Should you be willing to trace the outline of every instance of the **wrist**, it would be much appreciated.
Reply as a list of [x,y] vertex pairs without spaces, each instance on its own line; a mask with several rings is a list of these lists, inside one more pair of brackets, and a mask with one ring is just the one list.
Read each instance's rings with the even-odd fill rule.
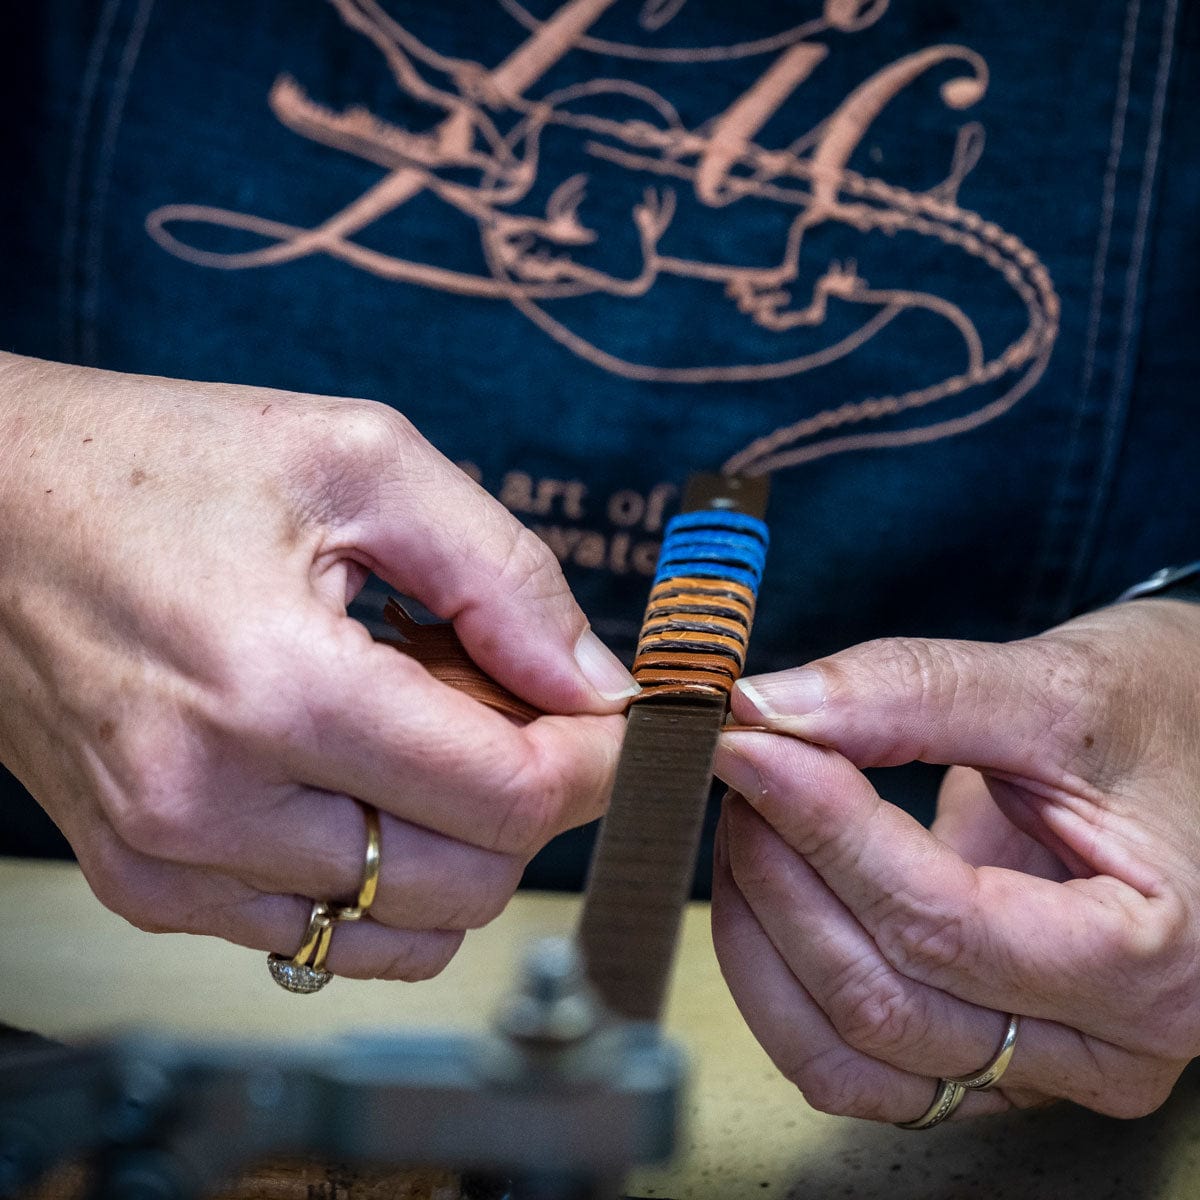
[[[0,580],[27,581],[53,542],[61,540],[73,526],[72,519],[91,503],[84,475],[84,459],[70,450],[88,450],[82,439],[91,440],[92,429],[80,431],[83,423],[95,423],[87,407],[94,388],[83,378],[94,373],[88,369],[5,353],[0,353]],[[87,461],[97,462],[96,455],[87,455]]]

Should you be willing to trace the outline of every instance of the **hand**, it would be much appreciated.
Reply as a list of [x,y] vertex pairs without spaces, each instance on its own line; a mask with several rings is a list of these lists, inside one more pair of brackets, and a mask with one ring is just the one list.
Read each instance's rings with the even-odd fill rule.
[[[506,904],[528,859],[552,834],[600,815],[619,748],[619,710],[633,680],[588,629],[549,551],[390,410],[367,402],[115,374],[0,356],[0,756],[43,804],[69,840],[101,901],[144,929],[214,934],[256,948],[293,954],[307,924],[311,898],[353,899],[366,845],[359,799],[382,813],[382,877],[370,920],[338,927],[327,965],[337,974],[415,979],[440,971],[468,929],[492,919]],[[479,666],[526,700],[552,714],[520,728],[435,680],[410,658],[374,642],[345,609],[370,570],[450,620]]]
[[[734,718],[785,733],[724,734],[716,770],[743,798],[730,796],[718,834],[713,916],[715,945],[730,988],[757,1038],[812,1105],[824,1111],[894,1122],[913,1120],[930,1105],[935,1079],[977,1072],[994,1057],[1011,1012],[1023,1016],[1014,1056],[998,1090],[967,1092],[961,1116],[1066,1098],[1113,1116],[1134,1117],[1156,1109],[1200,1046],[1200,607],[1169,600],[1143,600],[1091,614],[1036,638],[1005,645],[902,639],[866,643],[799,670],[746,680],[734,697]],[[932,832],[878,796],[858,769],[916,761],[949,764]]]

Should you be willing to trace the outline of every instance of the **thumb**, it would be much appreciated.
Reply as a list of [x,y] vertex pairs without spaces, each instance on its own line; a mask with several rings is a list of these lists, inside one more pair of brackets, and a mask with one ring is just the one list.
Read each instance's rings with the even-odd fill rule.
[[1049,762],[1067,761],[1097,741],[1096,727],[1102,715],[1095,696],[1094,666],[1085,649],[1069,641],[1045,638],[1002,644],[895,637],[863,643],[799,669],[746,678],[737,683],[733,699],[734,718],[835,748],[859,767],[896,765],[916,760],[938,764],[960,764],[1024,775],[1043,775]]
[[375,456],[376,484],[367,491],[347,489],[357,502],[339,532],[347,556],[361,559],[384,580],[453,624],[465,649],[479,667],[516,694],[547,713],[615,713],[639,688],[618,658],[599,641],[570,592],[556,558],[546,546],[482,488],[438,452],[402,418],[383,409],[382,421],[400,425],[389,430],[385,462]]

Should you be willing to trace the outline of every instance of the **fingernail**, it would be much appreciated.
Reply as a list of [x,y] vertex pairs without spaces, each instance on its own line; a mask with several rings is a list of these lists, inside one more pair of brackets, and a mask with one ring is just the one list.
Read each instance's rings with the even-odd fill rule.
[[739,680],[735,687],[751,705],[764,725],[786,727],[790,719],[814,714],[825,704],[827,697],[826,683],[822,673],[815,669],[805,668],[752,677],[753,681],[746,679]]
[[738,743],[742,738],[768,735],[740,734],[723,734],[719,741],[714,761],[714,774],[735,791],[753,804],[761,798],[764,788],[761,776],[755,764],[738,750]]
[[591,629],[587,629],[576,642],[574,653],[580,670],[591,685],[603,699],[610,701],[631,698],[642,690],[627,669]]

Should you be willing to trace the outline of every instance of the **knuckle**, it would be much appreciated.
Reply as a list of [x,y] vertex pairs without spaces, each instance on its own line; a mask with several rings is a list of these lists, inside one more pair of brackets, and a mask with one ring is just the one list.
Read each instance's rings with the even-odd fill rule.
[[864,648],[876,662],[886,669],[883,678],[893,680],[892,687],[905,696],[942,696],[953,693],[957,688],[959,679],[958,662],[953,643],[910,637],[894,637],[868,642]]
[[395,981],[418,982],[434,978],[447,966],[459,949],[464,935],[460,932],[438,932],[407,938],[375,973],[376,978]]
[[[307,416],[309,423],[305,437],[297,439],[300,449],[295,468],[295,490],[313,506],[309,516],[318,523],[359,511],[377,492],[384,479],[395,477],[397,464],[402,464],[406,472],[418,469],[419,456],[413,453],[426,442],[408,419],[388,406],[365,400],[349,400],[314,408]],[[314,480],[321,481],[314,497]]]
[[166,932],[167,926],[161,908],[148,902],[149,898],[140,894],[136,886],[131,886],[131,882],[107,871],[96,872],[88,871],[87,878],[92,891],[103,906],[143,932]]
[[110,814],[113,828],[125,844],[139,853],[151,858],[187,862],[196,858],[204,840],[203,825],[186,793],[174,785],[168,775],[148,771],[133,793],[114,806]]
[[1115,894],[1120,914],[1113,938],[1097,954],[1097,970],[1119,982],[1117,1008],[1125,1026],[1121,1044],[1133,1052],[1160,1060],[1193,1057],[1200,1046],[1200,1011],[1196,1005],[1198,963],[1187,906],[1174,897],[1157,898],[1149,914],[1141,902],[1126,910],[1122,892]]
[[1156,1111],[1168,1099],[1179,1072],[1169,1074],[1160,1069],[1142,1078],[1132,1079],[1126,1078],[1116,1082],[1088,1105],[1105,1116],[1130,1120],[1142,1118]]
[[789,911],[794,903],[790,890],[787,866],[773,843],[757,835],[754,826],[740,831],[737,824],[731,824],[729,852],[730,866],[735,882],[746,897],[753,896],[769,904],[777,898],[784,907],[780,911]]
[[1111,726],[1111,680],[1120,678],[1122,689],[1128,685],[1110,650],[1098,639],[1060,632],[1032,640],[1042,649],[1037,668],[1028,672],[1028,702],[1043,718],[1047,744],[1065,763],[1087,762],[1088,774],[1102,784],[1108,775],[1107,766],[1119,772],[1120,755],[1109,765],[1103,759],[1115,749],[1108,738],[1096,739],[1095,731]]
[[868,765],[882,766],[928,758],[931,752],[926,739],[936,736],[945,719],[945,714],[961,707],[964,696],[971,701],[968,685],[972,677],[971,643],[911,637],[893,637],[868,641],[821,664],[831,674],[831,689],[835,697],[840,691],[853,698],[868,692],[884,710],[907,713],[907,718],[871,732],[877,747]]
[[1076,1065],[1051,1093],[1063,1096],[1105,1115],[1121,1119],[1136,1119],[1154,1111],[1164,1103],[1190,1059],[1190,1055],[1173,1058],[1157,1056],[1079,1034]]
[[497,805],[498,824],[486,848],[504,855],[529,857],[559,831],[571,802],[573,790],[564,767],[533,738],[525,738],[527,751],[507,788],[503,789]]
[[933,984],[950,975],[960,977],[973,972],[975,955],[967,931],[967,920],[961,912],[915,911],[911,905],[890,896],[887,901],[888,909],[872,923],[876,931],[876,940],[887,961],[904,976]]
[[869,1086],[862,1070],[849,1060],[845,1052],[834,1049],[782,1069],[784,1075],[799,1089],[808,1105],[817,1111],[831,1115],[876,1119],[880,1116],[877,1097]]
[[385,405],[365,400],[341,402],[336,409],[336,420],[322,422],[325,453],[352,463],[375,462],[393,458],[420,437],[412,423],[399,412]]
[[912,1045],[919,1035],[919,1015],[914,1009],[911,996],[887,962],[875,962],[867,964],[854,963],[835,985],[830,1006],[830,1017],[837,1031],[849,1045],[876,1058],[887,1058],[900,1048]]
[[549,797],[526,787],[517,787],[498,806],[499,820],[496,828],[486,848],[498,853],[529,856],[542,847],[555,832],[553,814],[557,807]]
[[503,558],[500,583],[506,593],[527,603],[541,602],[567,595],[567,588],[560,564],[551,550],[533,531],[515,521],[506,526],[510,540]]
[[503,868],[490,871],[492,878],[485,878],[472,887],[469,894],[461,896],[453,905],[447,919],[442,923],[442,927],[451,930],[466,930],[482,928],[498,918],[502,914],[516,890],[521,876],[521,864],[517,859],[507,859]]
[[512,897],[515,887],[511,890],[495,891],[480,898],[451,927],[457,929],[477,929],[486,926],[501,916]]
[[188,863],[202,862],[217,831],[205,810],[204,789],[207,727],[202,715],[168,701],[152,712],[149,703],[124,722],[119,743],[100,778],[97,799],[110,827],[125,846],[149,858]]
[[1157,980],[1161,990],[1168,993],[1181,983],[1194,994],[1196,965],[1188,951],[1192,944],[1194,933],[1189,907],[1176,895],[1164,895],[1151,902],[1151,908],[1148,913],[1139,897],[1135,907],[1124,911],[1117,954],[1141,980],[1150,979]]
[[149,886],[144,873],[124,848],[113,845],[94,845],[78,857],[91,891],[103,906],[144,933],[178,932],[180,927],[174,916],[172,899]]
[[[212,764],[237,760],[258,766],[308,751],[337,752],[332,743],[357,675],[349,666],[364,642],[353,622],[339,622],[328,628],[310,626],[289,631],[294,636],[260,635],[251,627],[230,638],[223,680],[205,694],[196,716],[195,732]],[[419,678],[423,670],[416,661],[382,646],[397,660],[387,665],[400,677]]]
[[183,932],[178,922],[171,919],[171,914],[160,904],[149,903],[149,898],[127,894],[116,903],[110,903],[107,899],[103,900],[105,905],[139,931],[152,934],[160,933]]
[[252,650],[249,645],[248,630],[231,636],[225,651],[221,683],[205,696],[200,718],[204,731],[227,746],[280,746],[296,736],[294,708],[291,700],[292,683],[281,666],[287,662],[295,672],[297,658],[293,652],[265,652],[261,642]]

